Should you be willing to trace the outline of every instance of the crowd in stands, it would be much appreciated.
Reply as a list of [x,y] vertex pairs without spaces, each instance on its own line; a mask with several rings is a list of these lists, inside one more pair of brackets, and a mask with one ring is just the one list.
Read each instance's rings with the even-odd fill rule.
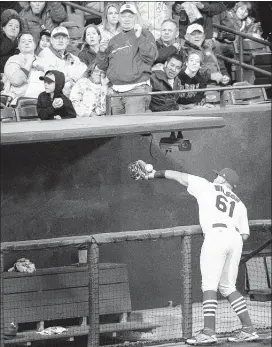
[[[205,92],[196,92],[200,89],[230,85],[233,82],[229,65],[217,57],[217,53],[234,59],[238,36],[232,33],[221,31],[213,27],[214,23],[260,38],[269,39],[269,33],[264,33],[256,10],[255,2],[242,1],[238,2],[229,2],[151,1],[147,2],[135,1],[105,2],[74,2],[100,13],[101,17],[83,18],[83,25],[76,15],[79,10],[68,11],[61,1],[38,1],[36,2],[5,2],[6,8],[1,7],[0,57],[1,94],[12,97],[11,105],[15,107],[19,97],[37,98],[37,112],[40,119],[51,119],[102,116],[106,114],[106,96],[111,94],[111,113],[115,115],[122,114],[166,111],[202,107],[214,107],[207,101]],[[182,92],[171,94],[148,95],[152,91],[174,91]],[[250,73],[247,81],[254,84],[254,74]],[[190,93],[182,93],[184,89],[191,89]],[[132,96],[139,93],[143,95]]]

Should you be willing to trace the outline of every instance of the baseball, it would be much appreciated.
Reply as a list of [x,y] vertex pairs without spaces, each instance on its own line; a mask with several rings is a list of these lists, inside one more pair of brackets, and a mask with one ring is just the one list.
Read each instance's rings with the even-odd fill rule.
[[153,170],[153,165],[151,164],[147,164],[145,167],[146,171],[148,172],[152,172]]

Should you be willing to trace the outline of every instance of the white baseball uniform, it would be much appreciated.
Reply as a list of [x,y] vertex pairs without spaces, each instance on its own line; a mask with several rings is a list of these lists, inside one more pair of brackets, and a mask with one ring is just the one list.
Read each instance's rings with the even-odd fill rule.
[[200,265],[202,277],[202,291],[212,290],[216,292],[218,288],[223,296],[227,296],[236,290],[235,286],[236,282],[243,244],[242,238],[240,234],[249,234],[249,229],[247,213],[247,209],[241,200],[232,191],[222,184],[212,183],[203,178],[196,176],[188,175],[188,192],[196,198],[199,206],[199,220],[205,238],[202,246],[200,260]]

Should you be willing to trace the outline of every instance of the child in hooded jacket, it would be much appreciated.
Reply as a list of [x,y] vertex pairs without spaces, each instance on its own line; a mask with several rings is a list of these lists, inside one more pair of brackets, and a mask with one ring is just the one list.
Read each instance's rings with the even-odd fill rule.
[[42,120],[47,120],[67,118],[76,118],[76,113],[71,101],[63,94],[63,90],[65,83],[65,76],[62,72],[55,70],[50,70],[45,73],[46,74],[39,79],[44,81],[45,91],[39,94],[37,102],[37,109],[38,117]]

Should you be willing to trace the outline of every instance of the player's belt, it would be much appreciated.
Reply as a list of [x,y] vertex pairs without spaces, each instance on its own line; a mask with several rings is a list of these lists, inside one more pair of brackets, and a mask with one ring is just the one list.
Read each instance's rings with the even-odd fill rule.
[[[212,227],[215,228],[227,228],[228,226],[226,224],[222,223],[216,223],[212,224]],[[236,226],[235,228],[238,233],[239,231],[239,230]]]

